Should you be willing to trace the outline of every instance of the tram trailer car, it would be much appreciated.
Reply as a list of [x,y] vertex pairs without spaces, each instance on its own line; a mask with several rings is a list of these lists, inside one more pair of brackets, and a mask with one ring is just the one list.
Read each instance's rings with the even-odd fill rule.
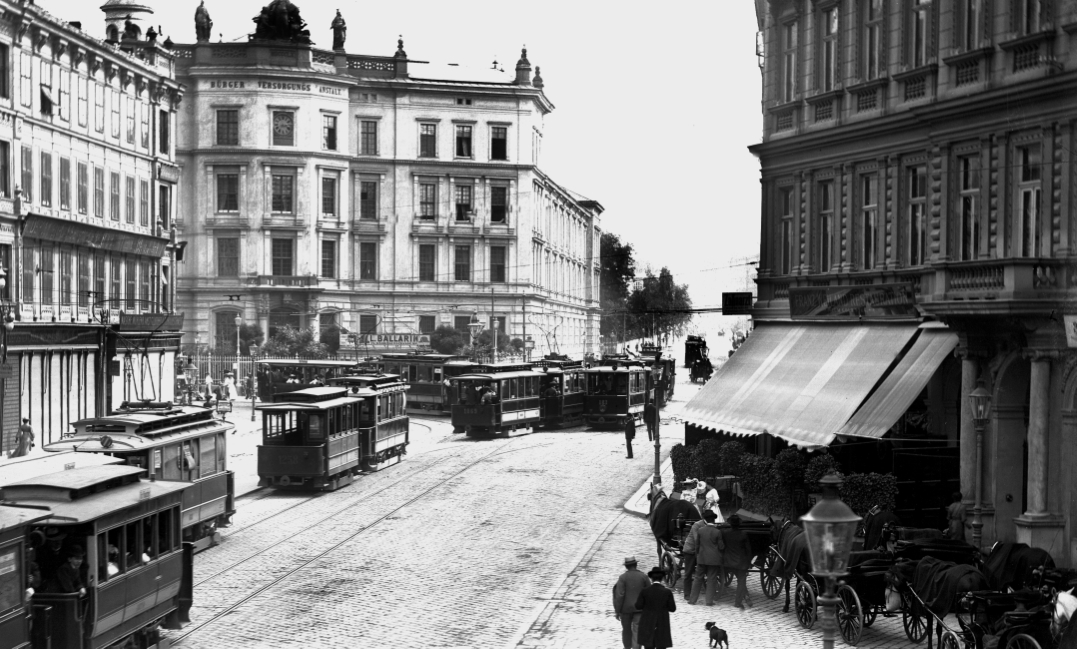
[[[0,613],[0,648],[29,647],[36,649],[100,649],[122,647],[165,649],[170,645],[161,635],[161,628],[179,629],[188,621],[193,598],[193,546],[181,542],[180,514],[186,483],[139,479],[146,470],[128,465],[85,466],[6,484],[1,508],[9,517],[12,510],[28,512],[30,517],[12,529],[0,523],[0,567],[15,569],[0,573],[0,594],[7,598]],[[83,556],[78,575],[85,592],[63,592],[72,585],[69,557]],[[28,603],[26,598],[31,579],[38,582]],[[33,560],[28,559],[27,546],[35,549]],[[68,563],[66,579],[59,570]]]
[[635,419],[641,419],[647,398],[651,378],[649,369],[641,362],[618,359],[603,359],[602,364],[585,370],[586,379],[585,418],[590,426],[596,428],[615,428],[623,425],[625,418],[630,416]]
[[704,337],[696,335],[688,335],[685,342],[684,367],[691,367],[695,360],[701,360],[707,357],[708,351],[707,345]]
[[332,386],[347,388],[349,396],[364,400],[360,409],[360,433],[361,467],[367,471],[376,471],[400,462],[406,451],[409,441],[410,419],[406,411],[406,393],[411,389],[401,376],[372,371],[335,379],[330,382]]
[[[333,490],[351,482],[363,468],[376,469],[389,462],[398,462],[408,443],[408,419],[405,413],[405,389],[387,389],[385,394],[367,388],[355,389],[339,386],[309,388],[276,396],[274,403],[257,406],[263,414],[263,444],[258,447],[257,467],[261,486]],[[379,429],[383,437],[379,446]]]
[[407,410],[409,414],[451,414],[451,404],[445,380],[465,373],[475,365],[464,356],[434,353],[411,352],[407,353],[387,353],[382,355],[380,370],[386,373],[400,375],[410,387],[407,399]]
[[[453,405],[451,419],[455,433],[464,433],[469,436],[494,435],[524,428],[531,428],[541,421],[541,389],[543,373],[532,369],[531,364],[516,364],[504,363],[477,366],[476,371],[458,376],[451,382],[456,391],[457,404]],[[485,394],[492,389],[492,398],[484,398]]]
[[191,487],[184,492],[181,515],[182,540],[193,544],[196,552],[218,544],[221,538],[220,529],[229,527],[235,511],[235,474],[227,468],[227,434],[235,429],[234,424],[215,418],[212,410],[196,406],[172,407],[166,404],[150,407],[125,402],[114,414],[80,420],[72,423],[75,432],[43,448],[47,451],[69,451],[107,455],[118,458],[128,465],[146,469],[153,479],[188,483]]
[[[541,369],[543,375],[540,393],[542,397],[542,424],[545,428],[556,429],[583,423],[586,388],[584,369],[582,361],[571,360],[566,357],[548,357],[536,363],[536,369]],[[556,389],[556,396],[550,391],[551,387]]]

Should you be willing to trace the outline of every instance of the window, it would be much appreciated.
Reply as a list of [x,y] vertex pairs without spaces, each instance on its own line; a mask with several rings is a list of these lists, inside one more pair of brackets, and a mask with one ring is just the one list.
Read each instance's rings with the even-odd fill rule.
[[114,90],[109,90],[110,106],[110,130],[112,138],[120,139],[120,103],[118,93]]
[[166,155],[170,153],[170,112],[162,109],[159,113],[159,152]]
[[58,68],[58,75],[59,82],[58,113],[59,117],[65,121],[70,121],[69,105],[70,103],[70,84],[71,76],[69,72],[62,68]]
[[463,158],[472,158],[472,127],[468,125],[456,125],[456,157]]
[[778,191],[781,208],[782,238],[781,243],[781,275],[787,275],[791,273],[793,256],[793,188],[783,188]]
[[60,208],[63,210],[70,210],[70,195],[71,169],[70,158],[60,158],[60,175],[59,196]]
[[42,292],[41,299],[42,303],[47,304],[51,304],[55,303],[54,282],[54,265],[55,263],[54,250],[51,245],[43,245],[41,250],[40,265],[40,271]]
[[508,188],[503,186],[491,186],[491,221],[497,223],[504,223],[507,215],[508,199]]
[[73,263],[73,253],[69,250],[60,250],[60,303],[64,305],[71,305],[73,301],[73,295],[72,293],[74,272]]
[[488,327],[491,329],[495,328],[495,322],[500,335],[507,335],[507,320],[506,316],[493,316],[489,318]]
[[335,217],[337,214],[337,177],[333,176],[323,176],[322,181],[321,210],[322,215]]
[[463,332],[469,332],[469,325],[471,320],[470,316],[454,316],[454,329]]
[[125,121],[126,131],[126,142],[133,145],[135,142],[136,106],[134,98],[127,98],[126,103],[127,112]]
[[53,69],[52,64],[43,59],[40,64],[40,110],[43,115],[51,116],[54,112],[54,106],[53,83],[52,77]]
[[375,315],[360,315],[360,334],[370,334],[377,333],[378,321],[378,317]]
[[420,124],[420,148],[419,157],[428,157],[432,158],[437,156],[436,149],[436,124]]
[[322,142],[323,149],[328,150],[337,150],[337,117],[330,115],[323,115]]
[[217,277],[239,277],[239,237],[229,236],[231,237],[219,237],[216,239],[217,259]]
[[77,79],[77,89],[78,97],[77,101],[78,109],[78,113],[77,117],[79,126],[86,127],[88,122],[88,79],[80,76]]
[[136,185],[135,178],[128,176],[125,179],[125,218],[126,222],[131,224],[135,223],[136,217]]
[[782,92],[783,102],[791,102],[795,99],[797,91],[797,73],[798,69],[797,58],[797,23],[793,22],[782,25],[782,49],[783,53],[782,82]]
[[95,251],[93,263],[94,271],[94,289],[95,293],[92,306],[106,299],[105,291],[106,287],[106,267],[103,254]]
[[94,166],[94,180],[95,184],[94,197],[94,215],[99,218],[104,218],[104,179],[105,173],[103,168]]
[[229,171],[216,174],[217,194],[217,212],[238,212],[239,177],[238,170],[229,170]]
[[908,62],[912,67],[919,67],[927,64],[932,52],[931,48],[933,0],[913,0],[910,29],[909,30],[911,58]]
[[506,254],[507,248],[503,246],[491,246],[490,251],[490,281],[496,283],[502,283],[506,282]]
[[91,276],[90,275],[90,255],[87,251],[79,252],[78,261],[78,272],[77,301],[78,305],[84,307],[90,306],[89,296]]
[[33,91],[32,82],[32,56],[24,50],[21,54],[20,59],[20,91],[22,105],[28,107],[32,106]]
[[862,78],[866,80],[873,80],[878,78],[882,73],[883,46],[882,39],[884,35],[883,26],[884,13],[883,0],[864,0],[863,23],[863,71]]
[[501,126],[494,126],[491,130],[491,160],[507,160],[507,143],[508,139],[507,134],[507,127]]
[[52,206],[53,189],[52,185],[53,175],[52,157],[51,153],[45,152],[41,152],[40,185],[40,196],[39,201],[42,206]]
[[276,146],[293,146],[295,142],[295,116],[293,112],[287,111],[274,111],[272,114],[272,143]]
[[239,109],[221,109],[216,111],[217,124],[216,137],[216,144],[222,146],[235,146],[239,144]]
[[833,91],[840,83],[838,42],[839,26],[839,16],[837,7],[832,7],[821,12],[821,26],[822,42],[820,50],[820,61],[821,71],[820,78],[821,84],[820,89],[825,92]]
[[337,265],[337,242],[334,240],[323,240],[321,248],[321,276],[325,278],[334,278],[338,275],[336,271]]
[[149,106],[144,103],[140,103],[141,124],[140,131],[140,140],[141,148],[149,150],[149,134],[150,130],[149,121]]
[[137,263],[132,259],[129,258],[124,261],[125,299],[126,308],[129,312],[135,310],[138,304],[137,285]]
[[33,153],[31,148],[27,146],[22,146],[22,200],[27,203],[32,202],[33,164]]
[[960,156],[958,160],[960,215],[961,233],[959,260],[973,260],[978,259],[980,231],[979,209],[980,163],[978,155]]
[[359,266],[360,280],[377,280],[377,242],[364,242],[359,243]]
[[818,260],[819,264],[818,271],[823,273],[830,272],[832,264],[832,239],[834,210],[834,188],[833,181],[826,181],[818,185],[819,194],[818,201],[819,214],[818,223]]
[[77,209],[80,214],[87,214],[88,210],[88,164],[84,162],[77,162]]
[[376,182],[370,181],[360,181],[360,218],[368,220],[377,220],[377,192],[378,186]]
[[1013,10],[1017,13],[1013,18],[1016,24],[1016,30],[1019,35],[1029,35],[1040,31],[1041,27],[1041,10],[1042,0],[1016,0],[1013,4]]
[[149,225],[149,182],[146,180],[140,180],[140,225],[144,226],[144,227]]
[[113,305],[118,305],[121,298],[122,280],[122,266],[121,261],[116,255],[110,256],[110,291],[109,298],[116,301]]
[[1017,208],[1020,220],[1018,234],[1020,239],[1018,248],[1022,257],[1034,257],[1046,254],[1042,247],[1040,206],[1041,202],[1041,150],[1039,145],[1030,145],[1017,148],[1017,159],[1020,165],[1020,178],[1017,194],[1018,203]]
[[869,270],[875,268],[877,257],[878,198],[877,184],[878,180],[875,174],[861,176],[861,233],[862,237],[861,252],[862,270]]
[[35,260],[36,254],[35,248],[29,245],[24,244],[22,254],[22,300],[31,302],[35,301],[35,282],[37,265]]
[[981,23],[983,19],[981,4],[983,0],[958,0],[956,21],[957,29],[957,37],[960,47],[967,51],[976,49],[979,45],[980,41]]
[[295,176],[291,173],[280,173],[274,170],[272,177],[272,212],[282,214],[290,214],[294,213],[294,190]]
[[293,276],[293,259],[294,241],[291,239],[274,238],[272,241],[272,274],[275,276]]
[[159,206],[158,219],[166,229],[170,227],[171,205],[171,200],[172,190],[171,185],[160,184],[158,188],[159,202]]
[[100,133],[104,133],[104,117],[105,113],[104,104],[104,97],[105,91],[102,85],[94,83],[94,99],[95,103],[94,126],[96,131]]
[[471,247],[464,245],[457,245],[455,248],[454,271],[454,277],[455,281],[471,281]]
[[420,183],[420,217],[428,219],[436,218],[437,185],[434,183]]
[[120,174],[117,172],[110,172],[110,218],[115,221],[120,221]]
[[926,175],[926,167],[921,166],[907,168],[908,204],[908,219],[907,230],[909,241],[908,247],[909,253],[908,257],[910,266],[916,266],[924,264],[926,260],[926,208],[927,198]]
[[420,334],[428,334],[433,333],[436,328],[436,316],[419,316],[419,321],[418,326]]
[[10,98],[10,91],[9,76],[10,72],[8,63],[10,54],[8,46],[4,45],[0,45],[0,97],[6,98]]
[[6,141],[0,141],[0,195],[7,198],[11,198],[11,158],[10,160],[11,151],[10,143]]
[[435,270],[436,250],[435,245],[429,244],[423,244],[419,246],[419,281],[435,281]]
[[455,203],[456,219],[459,221],[466,221],[470,219],[469,214],[471,210],[472,188],[470,185],[457,185],[455,188]]
[[363,120],[360,125],[361,134],[360,147],[360,153],[363,155],[378,155],[377,136],[378,123],[375,121],[369,121]]
[[[220,311],[214,314],[216,339],[215,344],[218,351],[235,353],[238,333],[235,321],[241,314],[237,311],[228,310],[226,311]],[[201,438],[204,440],[209,438]]]

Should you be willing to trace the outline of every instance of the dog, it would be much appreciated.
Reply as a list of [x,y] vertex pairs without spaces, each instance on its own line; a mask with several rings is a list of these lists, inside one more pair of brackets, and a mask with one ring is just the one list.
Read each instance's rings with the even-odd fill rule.
[[728,635],[726,631],[716,626],[714,622],[707,622],[704,627],[709,631],[710,642],[709,647],[719,647],[724,645],[724,649],[728,649]]

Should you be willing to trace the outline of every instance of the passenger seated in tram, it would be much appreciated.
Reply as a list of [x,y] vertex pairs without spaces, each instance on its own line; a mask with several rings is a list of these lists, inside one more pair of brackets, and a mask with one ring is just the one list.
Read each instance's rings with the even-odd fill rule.
[[119,549],[113,545],[108,545],[107,552],[107,560],[104,572],[104,578],[110,578],[120,573],[119,560],[120,562]]
[[288,378],[285,382],[285,383],[290,384],[299,384],[300,382],[297,376],[293,373],[294,374],[290,374]]
[[66,561],[58,567],[55,574],[47,582],[46,592],[61,593],[71,593],[78,592],[80,596],[86,596],[85,581],[82,574],[82,569],[85,553],[81,546],[75,545],[70,550]]
[[549,386],[545,392],[544,396],[549,397],[557,397],[561,394],[558,389],[556,380],[551,382]]
[[487,387],[481,398],[481,405],[493,405],[496,394],[492,388]]

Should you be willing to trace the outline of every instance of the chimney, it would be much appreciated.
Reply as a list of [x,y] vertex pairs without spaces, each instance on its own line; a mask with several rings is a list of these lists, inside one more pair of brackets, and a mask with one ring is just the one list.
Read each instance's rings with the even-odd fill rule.
[[531,86],[531,65],[527,58],[527,50],[525,46],[521,52],[521,56],[516,65],[516,72],[515,85],[520,85]]

